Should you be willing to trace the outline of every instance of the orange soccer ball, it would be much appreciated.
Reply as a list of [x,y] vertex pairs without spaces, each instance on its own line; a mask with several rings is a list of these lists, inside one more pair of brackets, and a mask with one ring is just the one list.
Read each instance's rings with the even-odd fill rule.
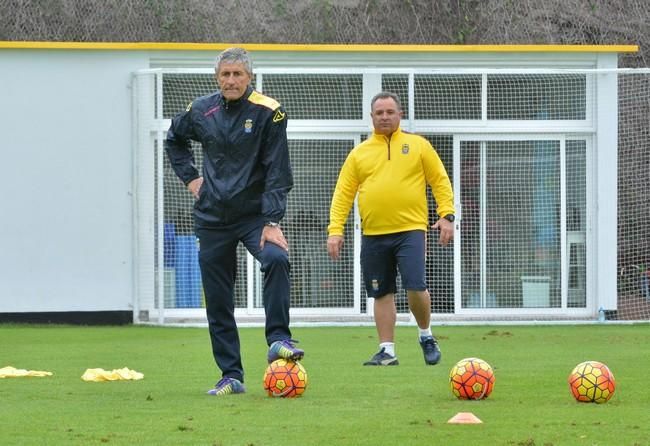
[[495,381],[495,377],[491,366],[483,360],[478,358],[464,358],[458,362],[451,370],[450,375],[450,385],[452,393],[459,399],[468,400],[479,400],[488,397],[492,391]]
[[615,380],[613,374],[605,364],[597,361],[587,361],[579,364],[573,369],[568,378],[568,383],[572,394],[577,401],[584,402],[605,403],[611,398],[615,391]]
[[270,397],[292,398],[301,396],[305,392],[307,385],[307,373],[304,367],[300,363],[285,359],[278,359],[269,364],[264,374],[263,381],[264,389]]

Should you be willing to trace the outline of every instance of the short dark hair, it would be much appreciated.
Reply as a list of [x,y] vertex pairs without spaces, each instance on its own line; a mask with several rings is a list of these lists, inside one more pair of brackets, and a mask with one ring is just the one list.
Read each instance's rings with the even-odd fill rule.
[[242,63],[250,76],[252,76],[253,72],[252,61],[248,53],[245,49],[238,47],[233,47],[225,50],[220,53],[217,57],[215,63],[215,72],[218,73],[219,71],[219,67],[222,62],[233,63]]
[[374,96],[371,101],[371,112],[373,108],[376,101],[380,99],[385,99],[389,98],[394,100],[396,104],[399,111],[402,111],[402,107],[401,102],[399,96],[395,93],[387,91],[382,91]]

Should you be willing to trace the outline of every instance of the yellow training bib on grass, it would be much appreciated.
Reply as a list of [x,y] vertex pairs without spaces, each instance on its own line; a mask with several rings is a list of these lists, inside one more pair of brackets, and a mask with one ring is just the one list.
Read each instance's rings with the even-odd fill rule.
[[108,381],[127,380],[138,380],[143,379],[144,375],[142,373],[126,368],[116,369],[111,371],[107,371],[101,368],[87,369],[80,379],[85,381],[96,382]]
[[17,377],[38,377],[51,376],[53,373],[46,371],[35,371],[22,369],[18,369],[8,366],[0,369],[0,378]]

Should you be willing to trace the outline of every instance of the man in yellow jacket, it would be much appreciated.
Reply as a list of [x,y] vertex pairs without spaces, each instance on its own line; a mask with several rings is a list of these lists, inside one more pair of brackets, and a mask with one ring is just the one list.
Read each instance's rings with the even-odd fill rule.
[[431,299],[427,289],[425,275],[426,235],[428,224],[426,185],[430,185],[437,204],[437,213],[441,218],[431,226],[433,230],[439,230],[439,243],[445,247],[454,236],[454,204],[452,187],[444,166],[435,150],[425,138],[401,131],[400,123],[403,113],[398,95],[382,91],[371,100],[371,115],[374,131],[370,137],[352,150],[341,169],[331,204],[327,245],[328,253],[333,260],[338,260],[343,244],[344,225],[357,193],[362,227],[361,261],[365,287],[369,297],[373,297],[375,321],[379,339],[379,351],[363,365],[382,366],[399,364],[395,351],[394,330],[396,319],[395,296],[397,271],[398,267],[402,283],[407,292],[409,307],[418,325],[420,342],[426,364],[433,365],[440,361],[441,355],[437,341],[430,330]]

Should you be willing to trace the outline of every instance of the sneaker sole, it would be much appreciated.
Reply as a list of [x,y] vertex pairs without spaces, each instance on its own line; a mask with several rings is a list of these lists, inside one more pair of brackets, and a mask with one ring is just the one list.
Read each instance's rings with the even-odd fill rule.
[[207,393],[208,395],[215,396],[224,396],[228,395],[241,394],[245,393],[245,388],[242,387],[242,389],[238,391],[237,391],[233,389],[231,391],[227,392],[223,392],[219,393],[216,389],[210,389]]
[[287,360],[296,361],[303,359],[304,355],[305,354],[293,354],[295,355],[287,356],[288,357],[278,355],[273,357],[268,357],[267,355],[267,360],[269,364],[279,359],[283,359]]
[[376,362],[367,362],[362,365],[366,366],[394,366],[399,365],[399,361],[397,360],[392,360],[388,362],[374,363]]

